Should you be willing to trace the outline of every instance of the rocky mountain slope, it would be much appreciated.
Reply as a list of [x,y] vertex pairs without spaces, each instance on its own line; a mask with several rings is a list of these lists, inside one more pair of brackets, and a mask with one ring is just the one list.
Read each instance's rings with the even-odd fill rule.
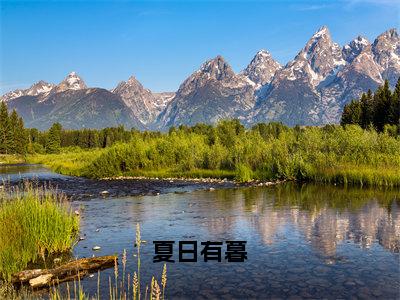
[[271,81],[277,70],[281,69],[282,67],[278,62],[274,60],[269,52],[265,50],[261,50],[254,56],[249,65],[240,73],[256,84],[257,88],[267,84]]
[[254,83],[248,81],[246,77],[235,74],[232,69],[221,56],[217,57],[206,62],[195,72],[184,81],[179,88],[174,97],[161,114],[157,122],[161,128],[182,124],[193,125],[197,123],[212,123],[224,118],[241,118],[254,107]]
[[118,124],[150,129],[165,129],[182,124],[191,125],[199,122],[214,123],[221,119],[230,118],[238,118],[248,126],[257,122],[281,121],[289,125],[317,125],[338,122],[344,105],[369,89],[374,89],[388,79],[392,88],[400,76],[400,39],[396,29],[391,29],[381,34],[371,44],[367,39],[360,36],[342,47],[333,41],[328,28],[323,26],[313,35],[292,61],[282,66],[265,50],[260,50],[244,70],[236,74],[225,60],[220,55],[206,62],[183,82],[176,93],[154,93],[144,87],[133,77],[119,83],[117,87],[109,91],[101,89],[89,89],[74,71],[58,85],[51,84],[41,81],[25,90],[18,90],[5,94],[0,100],[8,102],[10,108],[16,108],[28,125],[46,129],[52,122],[61,121],[63,125],[73,128],[111,126]]
[[7,99],[9,109],[16,109],[18,113],[23,117],[26,127],[33,127],[44,130],[48,128],[55,122],[61,123],[63,127],[72,129],[89,128],[102,128],[112,126],[124,125],[128,128],[133,127],[143,129],[143,125],[130,110],[128,110],[124,102],[118,95],[114,94],[107,90],[98,88],[87,88],[85,83],[76,73],[72,72],[58,85],[45,85],[51,87],[48,89],[37,89],[35,84],[30,89],[23,91],[23,95],[15,98]]
[[30,88],[23,90],[20,89],[7,93],[1,97],[0,96],[0,101],[4,101],[7,102],[13,99],[15,99],[22,96],[36,96],[40,94],[44,94],[49,92],[53,87],[54,89],[54,84],[51,84],[43,81],[39,81],[39,82],[33,84]]
[[289,125],[315,125],[338,122],[344,105],[352,99],[357,98],[363,92],[372,89],[383,83],[384,79],[388,79],[393,88],[400,74],[400,64],[398,58],[399,48],[399,36],[394,28],[377,37],[372,46],[365,38],[359,37],[342,48],[332,41],[329,31],[326,27],[322,27],[313,35],[306,45],[293,60],[275,74],[265,93],[258,97],[254,114],[248,122],[281,121]]

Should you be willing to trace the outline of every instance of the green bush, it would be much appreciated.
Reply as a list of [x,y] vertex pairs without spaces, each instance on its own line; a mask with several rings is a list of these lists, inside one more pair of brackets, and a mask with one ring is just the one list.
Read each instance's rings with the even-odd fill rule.
[[44,163],[60,173],[98,178],[120,176],[150,176],[159,177],[178,176],[193,177],[193,174],[208,174],[212,177],[219,177],[223,174],[235,174],[238,181],[247,181],[251,179],[271,180],[280,179],[312,181],[364,185],[400,185],[400,136],[393,136],[393,128],[388,128],[384,133],[379,133],[372,128],[365,130],[356,125],[315,127],[289,128],[280,124],[260,124],[247,131],[235,122],[224,121],[215,127],[200,126],[175,128],[168,133],[135,133],[135,138],[126,143],[118,143],[110,147],[98,150],[70,152],[52,155],[33,156],[27,160]]
[[235,180],[239,182],[248,182],[252,180],[253,178],[252,170],[247,166],[243,164],[238,164],[236,167],[235,176]]

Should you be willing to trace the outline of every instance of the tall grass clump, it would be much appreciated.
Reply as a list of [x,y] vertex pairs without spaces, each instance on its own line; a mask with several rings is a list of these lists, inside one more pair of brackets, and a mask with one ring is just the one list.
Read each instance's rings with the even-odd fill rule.
[[54,191],[41,188],[34,188],[30,183],[25,183],[24,188],[20,189],[2,189],[0,192],[0,276],[4,281],[9,281],[13,273],[20,271],[27,267],[29,263],[35,263],[40,259],[44,259],[49,255],[69,251],[73,245],[79,228],[79,218],[75,216],[66,203],[64,194],[58,194]]

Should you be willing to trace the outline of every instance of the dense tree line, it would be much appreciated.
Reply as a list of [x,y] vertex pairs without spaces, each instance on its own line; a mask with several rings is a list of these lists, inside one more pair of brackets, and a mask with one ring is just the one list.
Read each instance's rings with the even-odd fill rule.
[[87,129],[75,130],[63,129],[60,123],[54,123],[48,131],[41,132],[36,129],[29,129],[29,135],[31,139],[33,147],[33,152],[42,153],[58,153],[62,147],[78,147],[83,149],[96,148],[103,148],[108,147],[117,142],[127,142],[131,139],[134,129],[130,130],[126,130],[123,126],[106,128],[100,130],[96,129]]
[[0,107],[0,154],[24,154],[27,152],[28,142],[28,136],[26,130],[25,130],[23,121],[21,117],[20,118],[14,109],[10,114],[4,102],[1,102]]
[[[20,118],[15,110],[9,113],[5,102],[1,102],[0,109],[0,154],[23,154],[30,153],[58,153],[62,147],[77,147],[85,149],[92,148],[105,148],[110,146],[117,142],[129,142],[136,130],[126,130],[123,126],[106,128],[100,130],[96,129],[87,129],[73,130],[63,129],[60,123],[54,123],[47,131],[40,131],[34,128],[29,129],[25,128],[22,118]],[[150,136],[158,133],[144,132],[144,136]]]
[[363,93],[360,99],[354,100],[345,106],[343,112],[341,120],[341,125],[356,124],[360,126],[364,129],[373,126],[377,131],[382,132],[385,128],[388,130],[400,133],[400,77],[393,92],[389,89],[389,82],[386,80],[383,86],[380,86],[373,94],[370,89],[367,93]]
[[231,178],[241,181],[247,181],[253,179],[267,180],[274,179],[291,179],[366,185],[400,185],[400,139],[389,132],[378,133],[373,127],[364,130],[357,125],[327,125],[323,127],[288,127],[279,123],[259,124],[247,129],[237,120],[219,122],[214,126],[199,124],[193,127],[181,126],[173,128],[167,133],[158,133],[132,132],[131,141],[118,143],[103,149],[64,151],[59,155],[51,156],[38,156],[37,163],[44,163],[65,174],[100,178],[118,176],[179,177],[208,177]]

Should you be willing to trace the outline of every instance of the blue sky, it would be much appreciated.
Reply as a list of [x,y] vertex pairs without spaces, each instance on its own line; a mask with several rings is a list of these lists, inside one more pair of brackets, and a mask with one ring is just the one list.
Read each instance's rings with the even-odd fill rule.
[[55,83],[60,81],[71,71],[76,71],[89,86],[111,88],[133,75],[146,87],[154,91],[175,91],[184,79],[194,71],[206,60],[220,54],[229,62],[235,71],[240,71],[247,65],[258,50],[266,48],[282,65],[291,60],[320,26],[327,25],[334,40],[342,45],[361,34],[371,41],[379,34],[390,28],[399,27],[400,21],[399,1],[383,0],[299,1],[166,1],[6,1],[0,0],[0,93],[19,88],[24,88],[41,79]]

